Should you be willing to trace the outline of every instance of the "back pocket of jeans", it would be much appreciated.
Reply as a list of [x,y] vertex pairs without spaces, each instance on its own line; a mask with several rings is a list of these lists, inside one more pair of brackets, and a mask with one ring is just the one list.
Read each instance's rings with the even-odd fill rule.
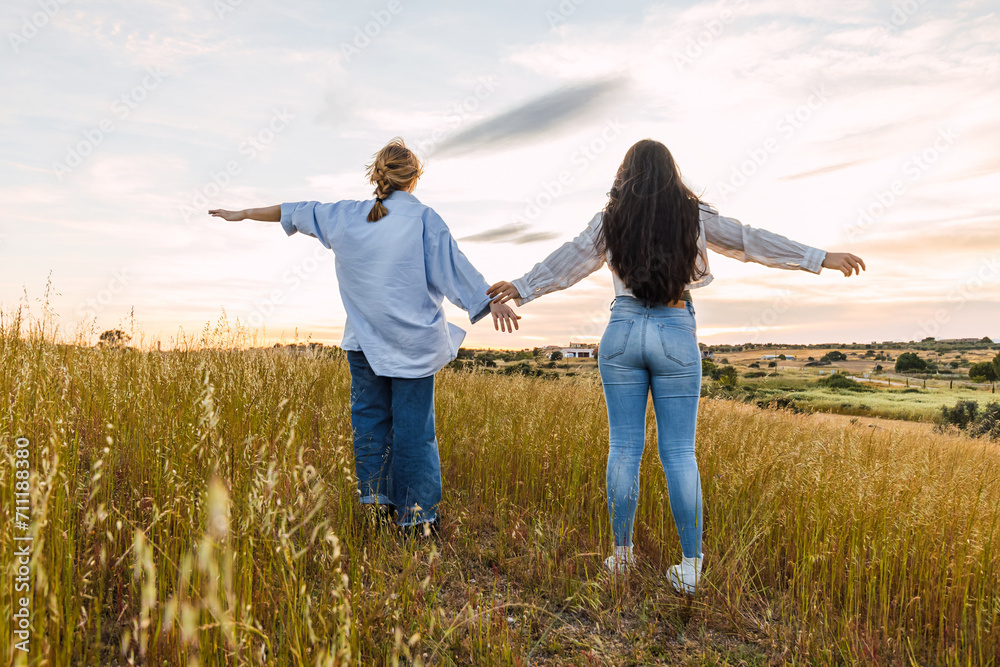
[[620,320],[609,322],[602,337],[599,347],[599,357],[606,359],[611,359],[621,354],[625,351],[633,320]]
[[658,328],[664,354],[673,361],[683,366],[692,366],[701,361],[701,353],[694,335],[689,331],[683,328],[669,326],[659,322]]

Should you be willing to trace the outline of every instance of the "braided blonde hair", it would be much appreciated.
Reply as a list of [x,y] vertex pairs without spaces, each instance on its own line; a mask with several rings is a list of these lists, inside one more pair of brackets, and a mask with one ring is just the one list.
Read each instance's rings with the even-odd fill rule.
[[367,166],[367,175],[370,181],[375,187],[375,195],[376,201],[367,218],[368,222],[376,222],[388,213],[382,201],[394,191],[399,190],[410,191],[423,172],[423,168],[415,154],[407,147],[402,139],[398,137],[392,140],[375,155],[372,162]]

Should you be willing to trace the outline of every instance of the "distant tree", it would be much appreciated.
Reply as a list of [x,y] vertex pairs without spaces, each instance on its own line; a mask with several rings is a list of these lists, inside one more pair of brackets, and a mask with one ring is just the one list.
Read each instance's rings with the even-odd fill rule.
[[847,357],[844,353],[836,350],[833,350],[821,357],[821,361],[829,361],[833,362],[842,361],[846,361]]
[[123,331],[116,329],[114,330],[105,330],[99,337],[99,345],[110,347],[120,347],[124,345],[130,340],[130,336],[126,335]]
[[995,367],[992,362],[980,362],[971,365],[969,371],[969,376],[973,381],[984,382],[995,382],[999,378]]
[[475,356],[475,363],[489,368],[494,368],[497,366],[494,353],[491,351],[489,352],[481,353]]
[[754,368],[759,370],[760,366],[759,362],[755,361],[748,365],[749,368]]
[[563,359],[563,354],[561,351],[557,350],[550,355],[550,360],[553,361],[558,361]]
[[466,348],[459,348],[457,355],[457,359],[468,360],[472,360],[475,356],[473,350]]
[[787,360],[787,358],[785,354],[779,354],[778,357],[778,359],[783,360]]
[[992,359],[992,365],[994,366],[995,374],[1000,378],[1000,352]]
[[870,389],[845,375],[841,373],[834,373],[817,381],[817,384],[831,388],[846,389],[859,392],[870,391]]
[[954,425],[963,430],[976,421],[979,406],[977,402],[973,400],[959,400],[953,408],[942,406],[942,412],[941,421],[946,424]]
[[970,434],[976,437],[986,437],[992,440],[1000,440],[1000,403],[994,402],[989,402],[979,417],[975,425],[970,430]]
[[718,369],[713,377],[718,381],[721,386],[726,387],[735,387],[738,382],[738,374],[736,368],[730,365],[728,365]]
[[928,364],[925,360],[920,358],[916,353],[910,352],[904,352],[897,357],[895,364],[895,371],[899,373],[916,372],[922,372],[928,370]]
[[953,369],[957,369],[960,365],[961,364],[957,361],[950,361],[949,366]]
[[530,363],[523,361],[518,363],[507,366],[500,371],[501,374],[508,375],[540,376],[543,372],[533,369]]
[[777,362],[775,361],[771,361],[766,365],[770,368],[774,368],[777,367]]

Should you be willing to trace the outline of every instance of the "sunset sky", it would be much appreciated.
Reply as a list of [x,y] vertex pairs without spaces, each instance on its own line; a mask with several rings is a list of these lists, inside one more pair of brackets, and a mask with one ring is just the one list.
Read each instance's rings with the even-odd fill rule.
[[[774,270],[710,255],[715,282],[694,292],[700,338],[704,343],[869,341],[1000,336],[1000,10],[993,2],[728,1],[655,3],[558,0],[481,3],[402,0],[363,2],[216,0],[107,2],[67,0],[7,0],[1,10],[0,192],[6,211],[0,226],[0,305],[6,317],[23,302],[37,315],[49,273],[56,293],[50,300],[65,336],[121,327],[132,313],[146,340],[171,345],[180,330],[191,336],[225,314],[260,330],[260,340],[340,342],[344,316],[330,252],[306,236],[287,237],[275,223],[227,223],[208,217],[207,208],[240,208],[303,200],[368,199],[363,166],[386,141],[399,134],[428,161],[415,195],[442,215],[466,254],[489,281],[516,278],[581,229],[603,205],[615,171],[629,145],[649,136],[670,147],[689,185],[726,215],[824,249],[854,252],[869,264],[862,277]],[[604,269],[573,288],[524,306],[520,333],[506,337],[449,305],[450,319],[469,331],[466,346],[516,348],[599,340],[613,295],[610,273]]]

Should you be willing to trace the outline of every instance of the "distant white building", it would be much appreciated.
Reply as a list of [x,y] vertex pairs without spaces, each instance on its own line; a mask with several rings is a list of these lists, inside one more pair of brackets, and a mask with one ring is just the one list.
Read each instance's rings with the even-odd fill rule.
[[569,347],[558,348],[564,359],[577,358],[593,358],[597,356],[598,345],[594,344],[575,344],[571,342]]

